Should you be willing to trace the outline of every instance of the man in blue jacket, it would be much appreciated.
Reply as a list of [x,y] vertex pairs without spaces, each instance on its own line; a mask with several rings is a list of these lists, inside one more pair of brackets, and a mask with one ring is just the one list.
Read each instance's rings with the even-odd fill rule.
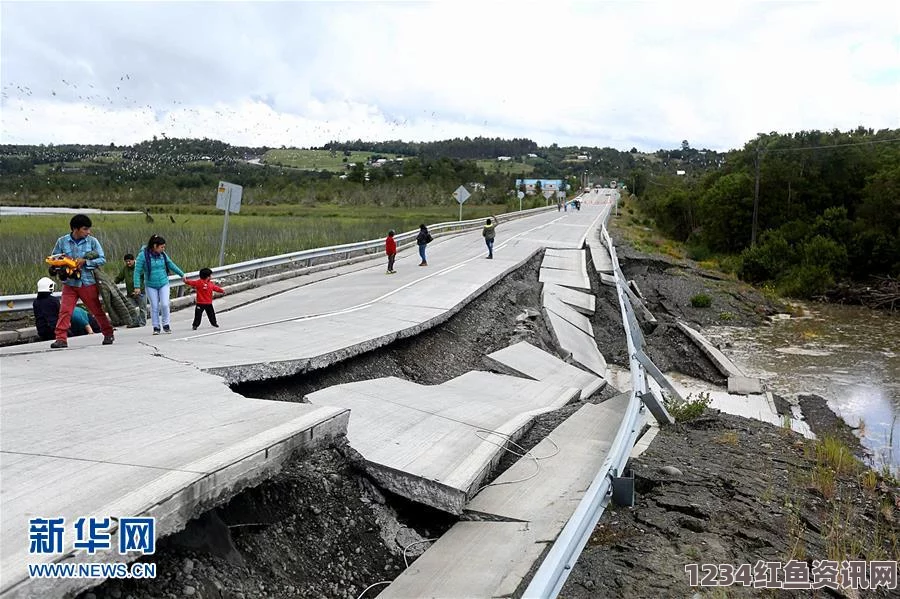
[[[93,271],[106,263],[104,251],[98,240],[91,235],[92,220],[84,214],[76,214],[70,221],[71,233],[58,238],[52,254],[63,254],[75,260],[80,272],[80,277],[70,277],[63,281],[62,290],[61,306],[55,329],[56,340],[49,346],[54,349],[66,348],[68,332],[72,315],[76,303],[79,298],[97,321],[103,334],[102,345],[111,345],[114,341],[114,330],[100,303],[98,286]],[[97,258],[86,260],[84,255],[91,251],[96,252]]]

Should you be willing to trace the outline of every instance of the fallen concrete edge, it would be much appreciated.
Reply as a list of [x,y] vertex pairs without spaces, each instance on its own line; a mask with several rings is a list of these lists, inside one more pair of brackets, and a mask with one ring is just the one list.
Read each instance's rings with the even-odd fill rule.
[[678,327],[713,363],[723,376],[727,377],[738,376],[744,377],[745,375],[738,367],[719,350],[712,345],[700,332],[690,327],[682,321],[678,320],[676,323]]
[[415,336],[427,330],[444,323],[456,314],[472,301],[492,287],[499,281],[523,266],[542,250],[537,248],[518,262],[503,271],[475,290],[453,307],[421,323],[358,344],[316,356],[300,358],[275,362],[253,363],[210,368],[202,371],[221,376],[230,385],[235,384],[268,380],[297,375],[328,367],[338,362],[378,349],[395,341]]
[[[156,536],[157,540],[183,529],[190,520],[231,499],[245,489],[256,485],[278,472],[295,450],[301,448],[314,450],[345,435],[349,422],[349,409],[318,423],[311,428],[292,435],[210,472],[200,475],[194,482],[163,499],[157,504],[142,508],[112,507],[105,515],[121,515],[127,512],[131,516],[156,518]],[[25,578],[4,589],[0,596],[4,599],[33,599],[51,596],[72,596],[81,591],[99,585],[107,579],[47,578]],[[109,554],[101,552],[90,555],[82,551],[72,550],[48,563],[63,563],[78,557],[79,563],[99,562],[109,558]],[[136,561],[141,555],[117,555],[116,560],[127,562]],[[172,470],[172,474],[187,474],[182,470]],[[234,480],[251,472],[251,477]],[[223,488],[222,481],[230,481],[229,485]]]
[[[596,311],[596,300],[595,296],[580,290],[573,289],[553,283],[543,283],[542,296],[542,302],[544,294],[552,295],[558,298],[565,304],[586,316],[592,316]],[[562,289],[569,292],[583,295],[589,299],[589,303],[594,307],[585,307],[568,301],[565,294],[561,294],[556,288]]]
[[552,296],[561,304],[563,309],[569,309],[574,315],[582,316],[586,319],[589,330],[585,330],[581,325],[573,321],[570,314],[564,314],[562,309],[556,309],[552,306],[543,306],[549,311],[561,318],[571,325],[577,328],[594,339],[593,325],[588,318],[573,307],[570,306],[564,302],[557,296]]

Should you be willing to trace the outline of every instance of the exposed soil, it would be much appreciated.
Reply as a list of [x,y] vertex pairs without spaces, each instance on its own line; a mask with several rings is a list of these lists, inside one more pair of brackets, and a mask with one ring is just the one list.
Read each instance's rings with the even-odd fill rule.
[[[708,412],[701,420],[664,429],[646,454],[632,463],[637,475],[638,505],[607,510],[561,595],[568,597],[692,596],[682,567],[689,562],[749,562],[760,556],[781,559],[796,545],[790,524],[796,520],[804,525],[800,536],[806,556],[825,557],[817,537],[826,534],[830,504],[808,488],[802,477],[809,468],[797,435],[765,424]],[[314,453],[296,456],[273,478],[192,522],[186,531],[160,541],[152,561],[158,564],[156,581],[108,582],[81,596],[87,599],[111,597],[153,598],[358,597],[370,585],[395,578],[429,543],[413,543],[440,536],[456,519],[381,491],[345,456],[350,455],[341,444]],[[236,386],[245,396],[299,402],[306,394],[332,385],[385,376],[398,376],[423,384],[436,384],[475,369],[485,369],[482,356],[523,339],[558,356],[540,312],[539,256],[483,294],[441,327],[321,371],[287,379]],[[634,279],[660,324],[647,334],[647,352],[661,370],[677,370],[718,384],[725,383],[718,371],[675,327],[675,316],[695,324],[709,324],[725,311],[735,315],[728,324],[758,325],[776,307],[739,285],[715,279],[688,266],[619,249],[625,273]],[[593,325],[600,349],[609,362],[627,366],[619,307],[611,287],[601,286],[591,272],[598,299]],[[879,496],[850,495],[850,483],[840,482],[841,499],[857,501],[860,529],[878,532]],[[553,413],[540,416],[519,444],[532,447],[581,405],[581,401]],[[703,290],[713,296],[713,309],[692,309],[689,298]],[[619,392],[609,386],[585,401],[599,402]],[[661,475],[658,468],[674,464],[685,473],[679,477]],[[495,476],[517,459],[510,455],[501,460]],[[368,589],[364,597],[375,597],[384,585]]]
[[[635,474],[636,498],[635,507],[609,507],[600,521],[561,592],[564,598],[625,597],[692,597],[698,589],[689,587],[685,564],[755,564],[759,560],[785,563],[791,559],[806,561],[811,569],[814,560],[897,560],[900,556],[896,516],[898,493],[883,483],[867,491],[853,473],[836,475],[829,499],[822,494],[827,485],[815,485],[816,460],[809,455],[812,442],[804,442],[798,434],[757,421],[709,411],[700,419],[662,429],[646,453],[629,463]],[[712,596],[769,596],[812,597],[841,596],[825,590],[768,590],[734,586]],[[897,590],[864,591],[862,596],[898,597]],[[664,467],[676,467],[682,474],[671,475],[661,472]]]

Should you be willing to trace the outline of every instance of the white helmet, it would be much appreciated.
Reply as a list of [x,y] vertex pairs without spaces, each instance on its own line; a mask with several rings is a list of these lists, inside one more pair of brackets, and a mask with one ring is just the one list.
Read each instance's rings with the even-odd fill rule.
[[51,279],[47,277],[43,277],[37,281],[37,290],[40,294],[40,292],[53,292],[55,288],[55,282]]

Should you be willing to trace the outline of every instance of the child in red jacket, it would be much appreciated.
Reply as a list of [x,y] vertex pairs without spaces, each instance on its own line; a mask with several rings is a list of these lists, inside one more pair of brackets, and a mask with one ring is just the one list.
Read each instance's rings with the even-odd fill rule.
[[193,330],[197,330],[200,324],[203,312],[206,312],[209,321],[212,326],[218,328],[216,316],[212,303],[213,301],[213,292],[224,294],[225,290],[213,283],[211,279],[212,271],[208,268],[202,268],[199,272],[200,280],[195,281],[185,279],[185,283],[195,289],[196,293],[196,301],[194,319],[192,324]]
[[388,259],[387,274],[397,274],[393,269],[394,263],[397,251],[396,241],[394,240],[395,230],[389,230],[388,235],[385,241],[385,249]]

